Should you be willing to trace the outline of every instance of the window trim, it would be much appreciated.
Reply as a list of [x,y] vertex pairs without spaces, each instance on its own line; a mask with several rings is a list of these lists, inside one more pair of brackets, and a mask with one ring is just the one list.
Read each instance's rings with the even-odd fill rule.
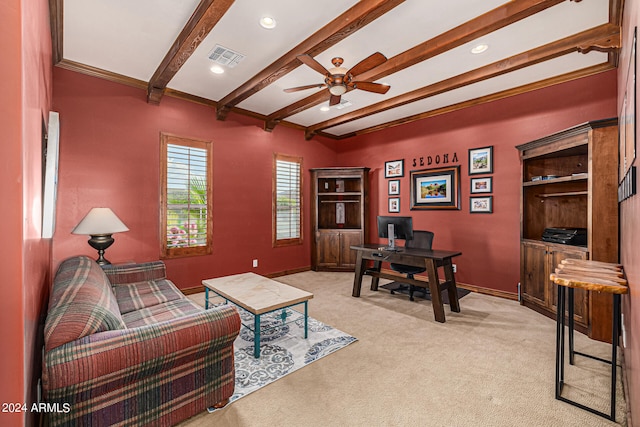
[[[212,253],[213,239],[213,142],[211,141],[183,137],[167,133],[161,132],[160,157],[160,225],[159,233],[160,241],[160,259],[167,259],[194,256],[208,255]],[[206,150],[207,166],[207,181],[206,185],[207,199],[207,215],[206,222],[207,226],[206,241],[206,245],[202,246],[182,248],[169,248],[167,244],[167,188],[168,144],[202,149]]]
[[[272,180],[272,247],[283,247],[303,244],[303,205],[303,158],[299,156],[286,155],[278,153],[274,153],[273,157]],[[287,162],[298,163],[299,167],[299,191],[300,199],[299,203],[300,207],[299,222],[299,238],[277,239],[277,161],[287,161]]]

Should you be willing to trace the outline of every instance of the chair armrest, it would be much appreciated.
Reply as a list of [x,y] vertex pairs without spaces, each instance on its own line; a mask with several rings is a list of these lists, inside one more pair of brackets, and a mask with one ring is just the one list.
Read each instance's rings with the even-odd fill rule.
[[74,394],[86,390],[100,388],[106,392],[140,380],[145,377],[205,358],[207,363],[215,362],[226,347],[231,347],[240,330],[240,318],[235,308],[231,306],[223,306],[155,324],[130,329],[107,331],[90,335],[48,351],[45,355],[43,374],[44,389],[49,391],[72,387]]

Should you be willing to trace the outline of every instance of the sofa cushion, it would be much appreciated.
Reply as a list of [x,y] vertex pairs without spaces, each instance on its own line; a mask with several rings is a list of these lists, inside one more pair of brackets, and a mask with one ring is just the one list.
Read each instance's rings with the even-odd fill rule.
[[135,328],[140,326],[149,325],[173,319],[174,318],[202,312],[204,311],[203,307],[198,305],[187,298],[183,298],[178,300],[163,303],[127,313],[122,316],[123,320],[128,328]]
[[144,263],[136,264],[107,265],[103,267],[103,269],[107,276],[112,286],[123,284],[128,284],[147,281],[164,279],[166,276],[166,269],[165,264],[161,261],[153,261]]
[[133,311],[176,300],[183,299],[184,295],[180,291],[173,283],[166,279],[153,280],[142,282],[114,286],[113,289],[121,314],[125,314]]
[[45,349],[49,350],[82,337],[98,332],[126,328],[117,303],[109,282],[99,265],[89,257],[80,256],[67,259],[61,264],[55,277],[49,303],[49,308],[45,325]]

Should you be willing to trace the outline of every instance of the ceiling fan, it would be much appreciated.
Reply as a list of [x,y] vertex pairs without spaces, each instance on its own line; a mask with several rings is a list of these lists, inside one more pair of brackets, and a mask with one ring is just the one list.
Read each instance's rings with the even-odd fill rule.
[[314,70],[325,76],[324,83],[306,85],[292,88],[284,89],[287,93],[310,89],[327,87],[331,95],[329,105],[335,105],[340,103],[341,95],[345,93],[350,89],[359,89],[376,93],[384,94],[390,89],[389,85],[357,80],[357,76],[374,68],[387,61],[387,58],[382,54],[377,52],[362,60],[350,69],[342,68],[343,58],[339,57],[334,57],[331,62],[335,66],[328,70],[308,54],[299,55],[297,58],[302,62]]

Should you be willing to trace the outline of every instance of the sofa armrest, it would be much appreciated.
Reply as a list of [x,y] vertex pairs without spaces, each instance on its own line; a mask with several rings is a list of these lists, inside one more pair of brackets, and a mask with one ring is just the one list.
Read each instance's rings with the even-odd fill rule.
[[149,281],[158,280],[166,278],[166,268],[164,262],[160,261],[151,261],[151,262],[127,264],[121,265],[111,265],[103,266],[103,270],[107,276],[112,286],[116,286],[122,284],[126,284]]
[[212,364],[233,352],[232,345],[240,330],[240,318],[235,308],[231,306],[221,306],[216,308],[158,323],[137,328],[101,332],[87,336],[48,351],[45,356],[43,375],[43,383],[48,399],[65,396],[64,389],[72,389],[74,394],[80,394],[89,389],[93,393],[106,393],[150,376],[199,360],[204,360],[200,363]]

